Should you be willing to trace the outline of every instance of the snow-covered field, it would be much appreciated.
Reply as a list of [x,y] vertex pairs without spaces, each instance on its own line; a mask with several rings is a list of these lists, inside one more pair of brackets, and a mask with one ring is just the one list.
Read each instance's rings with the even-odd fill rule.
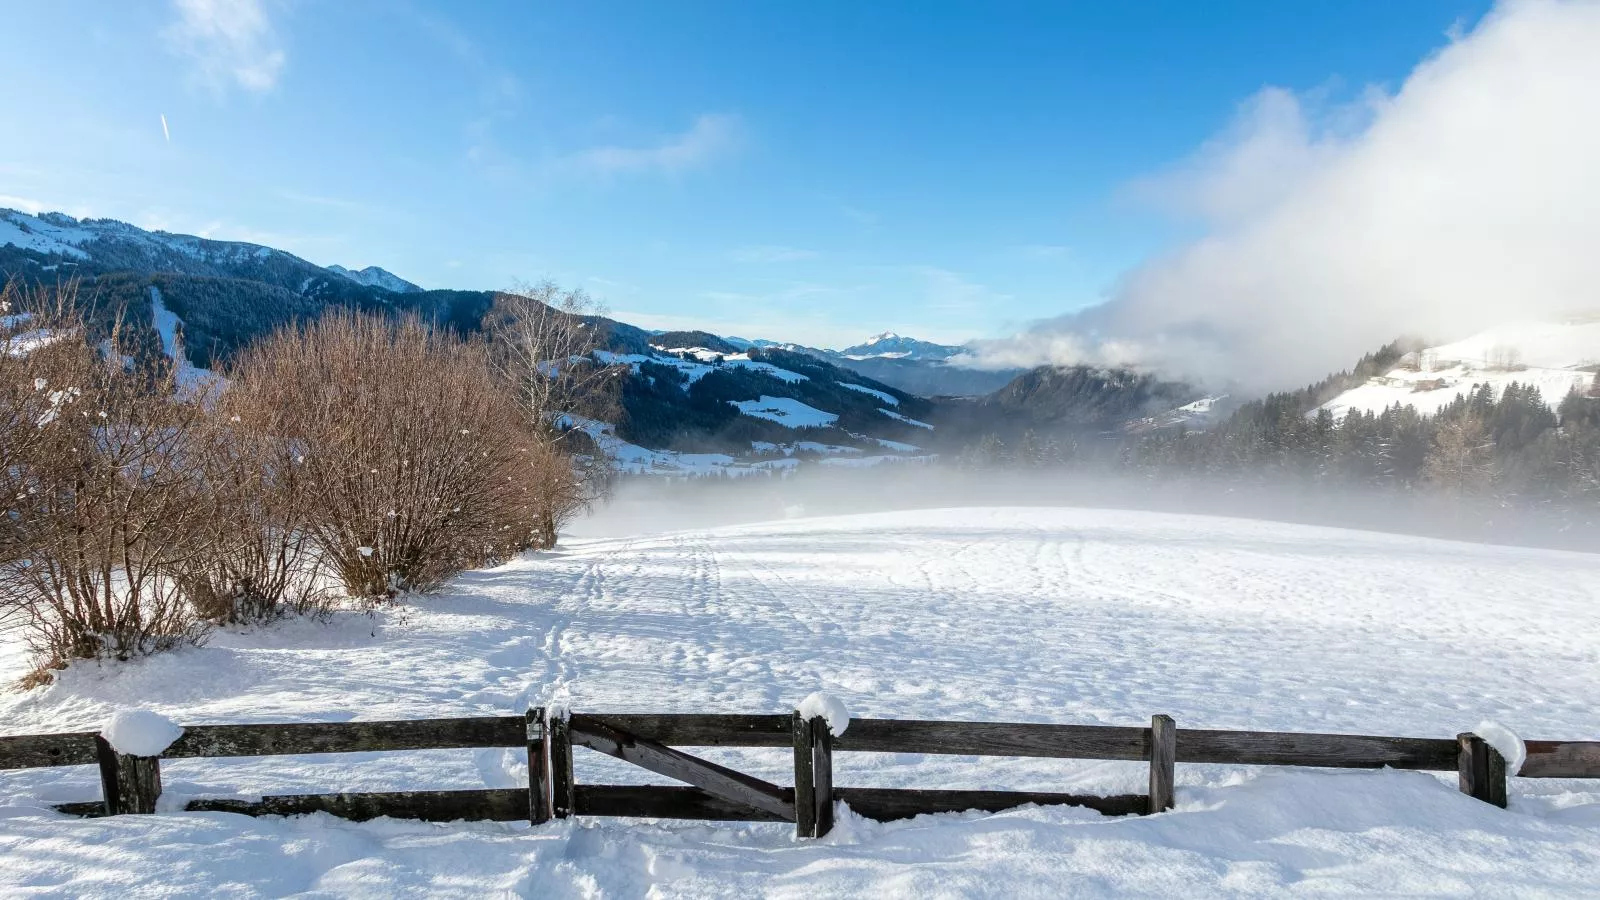
[[[692,384],[722,366],[745,369],[766,375],[779,381],[790,384],[808,380],[808,376],[779,367],[770,363],[750,359],[748,354],[723,354],[701,348],[656,348],[661,352],[654,355],[616,353],[603,350],[593,351],[594,358],[605,364],[629,364],[634,372],[638,373],[642,364],[647,363],[674,368],[684,375],[687,384]],[[699,362],[683,359],[675,354],[692,354]]]
[[[186,723],[506,714],[553,699],[590,711],[781,712],[817,689],[842,697],[856,715],[1134,725],[1164,711],[1184,726],[1450,736],[1492,718],[1531,738],[1600,738],[1600,580],[1594,556],[1233,519],[1105,510],[1014,508],[898,512],[585,541],[458,581],[449,592],[387,612],[215,637],[207,646],[104,671],[82,666],[39,692],[0,695],[0,721],[8,734],[99,727],[119,706],[144,705]],[[1162,816],[1112,819],[1065,807],[937,816],[883,826],[844,815],[833,836],[797,843],[790,826],[608,820],[491,824],[349,823],[322,816],[283,820],[185,812],[80,822],[50,813],[44,803],[97,797],[94,773],[86,767],[0,773],[0,895],[400,895],[586,897],[699,896],[1217,896],[1294,894],[1568,896],[1595,892],[1600,860],[1600,782],[1513,780],[1508,812],[1468,799],[1445,774],[1178,766],[1178,809]],[[169,805],[191,795],[521,786],[526,773],[516,751],[490,750],[173,762],[163,765]],[[1141,792],[1147,768],[1139,763],[840,754],[834,776],[843,785],[1043,789],[1106,793]],[[784,750],[728,751],[704,754],[786,783],[792,762]],[[649,774],[580,750],[579,779],[637,783]],[[15,646],[0,648],[0,678],[20,676],[25,662]]]
[[838,415],[817,409],[792,398],[763,395],[756,400],[738,401],[726,401],[737,408],[742,414],[775,422],[786,427],[799,429],[829,426],[838,420]]

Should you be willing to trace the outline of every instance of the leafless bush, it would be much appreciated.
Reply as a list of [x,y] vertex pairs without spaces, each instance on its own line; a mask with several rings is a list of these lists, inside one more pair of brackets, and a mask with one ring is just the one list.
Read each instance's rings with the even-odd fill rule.
[[311,510],[309,490],[290,441],[264,429],[263,417],[239,403],[233,393],[222,393],[215,404],[204,446],[198,455],[209,506],[214,510],[215,552],[185,568],[177,578],[201,617],[211,621],[231,624],[262,623],[290,614],[321,616],[331,612],[338,599],[323,574],[321,556],[308,531]]
[[428,590],[462,568],[498,560],[533,543],[537,529],[531,498],[537,445],[517,406],[492,374],[486,345],[459,339],[409,320],[397,323],[339,312],[306,327],[280,332],[245,353],[229,373],[233,383],[224,402],[246,432],[271,440],[269,474],[280,484],[293,484],[297,504],[303,503],[304,533],[354,598],[389,598],[403,590]]
[[[50,408],[49,394],[44,390],[51,384],[69,384],[70,374],[86,360],[75,347],[63,355],[63,348],[50,346],[51,325],[68,324],[41,298],[26,293],[14,282],[0,286],[0,630],[7,630],[25,622],[21,577],[33,539],[37,486],[31,479],[32,466],[42,458],[50,434],[38,424]],[[42,312],[53,313],[48,320],[40,316]]]
[[5,459],[0,471],[8,507],[3,567],[5,596],[45,666],[59,667],[72,658],[129,658],[197,639],[204,632],[171,573],[211,550],[215,538],[191,463],[205,418],[198,406],[173,402],[171,366],[125,366],[119,357],[109,363],[91,343],[84,319],[76,310],[74,285],[30,297],[14,288],[8,301],[32,316],[23,325],[29,335],[18,341],[13,319],[11,339],[0,358],[0,422],[5,428]]

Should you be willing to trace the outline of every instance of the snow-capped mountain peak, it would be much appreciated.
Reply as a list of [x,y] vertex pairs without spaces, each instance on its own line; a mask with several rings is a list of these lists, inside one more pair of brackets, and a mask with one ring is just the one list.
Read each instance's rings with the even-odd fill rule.
[[862,343],[839,351],[841,355],[851,359],[886,358],[921,360],[945,360],[966,352],[964,347],[939,344],[903,336],[891,331],[886,331],[870,338]]
[[379,266],[368,266],[359,270],[352,270],[336,264],[326,267],[329,271],[361,284],[400,293],[421,292],[422,288],[397,276]]

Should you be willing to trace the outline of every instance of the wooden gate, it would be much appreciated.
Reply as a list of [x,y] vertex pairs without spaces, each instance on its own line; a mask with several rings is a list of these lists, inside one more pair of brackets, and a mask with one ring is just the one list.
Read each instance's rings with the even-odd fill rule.
[[[1032,803],[1082,805],[1111,815],[1152,813],[1172,808],[1176,733],[1171,717],[1155,716],[1149,729],[891,720],[855,720],[843,737],[835,738],[822,717],[743,715],[592,715],[540,708],[528,713],[529,819],[536,823],[576,815],[625,816],[794,822],[800,837],[820,837],[832,830],[836,799],[868,818],[887,820],[929,813],[975,809],[996,811]],[[836,746],[842,749],[993,756],[1002,755],[1148,760],[1151,766],[1149,795],[1092,796],[1042,792],[835,788],[832,762]],[[794,787],[782,787],[669,746],[793,747]],[[573,773],[573,748],[585,747],[684,783],[688,787],[578,784]]]

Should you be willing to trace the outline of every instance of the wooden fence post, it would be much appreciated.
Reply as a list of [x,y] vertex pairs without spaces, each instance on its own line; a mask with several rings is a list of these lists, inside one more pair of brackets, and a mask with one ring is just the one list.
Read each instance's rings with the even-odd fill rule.
[[546,708],[546,733],[550,770],[549,778],[551,798],[550,809],[554,818],[565,819],[572,815],[574,804],[573,748],[571,738],[569,712],[564,708]]
[[825,837],[834,827],[834,796],[832,772],[832,733],[827,720],[822,717],[813,717],[810,729],[813,740],[813,777],[814,785],[813,800],[816,811],[814,837]]
[[1149,800],[1148,813],[1153,814],[1172,809],[1175,804],[1174,793],[1176,746],[1176,729],[1174,721],[1169,715],[1154,715],[1151,720],[1150,739]]
[[1459,788],[1464,794],[1505,809],[1508,803],[1505,759],[1499,752],[1480,737],[1471,733],[1462,733],[1457,738],[1460,749],[1458,761]]
[[808,720],[797,710],[793,715],[793,725],[795,772],[795,804],[797,837],[822,837],[829,833],[834,825],[832,765],[832,734],[825,717],[814,717]]
[[156,812],[157,803],[162,787],[158,757],[143,757],[117,753],[106,739],[97,735],[95,743],[107,815],[134,814],[148,814]]
[[526,714],[529,803],[529,813],[530,823],[535,825],[547,822],[551,819],[550,766],[547,748],[544,707],[529,708]]
[[794,765],[795,770],[794,789],[794,800],[796,816],[796,836],[802,838],[814,836],[817,817],[815,802],[815,756],[813,748],[814,742],[812,733],[813,723],[796,710],[792,718]]

